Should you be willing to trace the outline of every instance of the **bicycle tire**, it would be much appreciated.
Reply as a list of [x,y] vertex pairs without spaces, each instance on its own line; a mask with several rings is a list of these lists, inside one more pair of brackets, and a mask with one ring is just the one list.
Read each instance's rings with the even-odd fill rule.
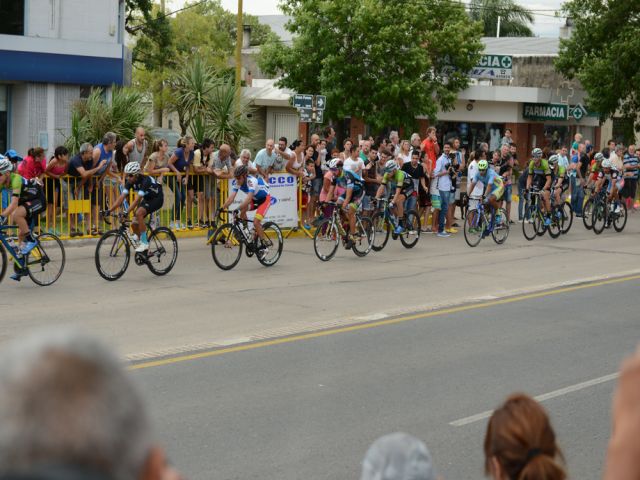
[[[628,217],[628,210],[626,206],[623,202],[620,202],[621,213],[615,214],[613,221],[613,226],[616,232],[622,232],[626,225]],[[621,224],[618,223],[622,217],[623,219]]]
[[6,250],[2,244],[0,244],[0,263],[1,261],[0,268],[0,282],[2,282],[7,270],[8,259]]
[[583,207],[583,214],[582,218],[584,227],[588,230],[590,230],[593,228],[592,217],[593,208],[594,204],[594,200],[590,197],[585,203]]
[[360,217],[356,219],[356,236],[358,237],[353,244],[352,249],[355,254],[360,257],[365,257],[371,250],[375,233],[373,230],[371,219],[364,217]]
[[[165,227],[159,227],[153,230],[149,238],[149,250],[146,252],[147,256],[147,266],[152,273],[158,276],[163,276],[170,272],[174,266],[176,262],[178,254],[178,242],[173,232],[169,229]],[[158,268],[159,262],[165,258],[169,259],[169,263],[163,268]],[[172,251],[168,254],[167,246],[171,247]],[[162,237],[167,237],[163,243]]]
[[537,236],[537,225],[536,227],[537,210],[532,205],[528,205],[525,209],[525,214],[523,220],[522,226],[523,232],[524,237],[529,241],[533,241]]
[[[100,276],[107,281],[114,281],[122,277],[128,267],[131,256],[130,245],[126,236],[118,230],[110,230],[101,236],[96,247],[95,256],[95,265]],[[122,255],[123,263],[119,270],[112,274],[108,273],[105,269],[102,261],[100,257],[100,253],[102,245],[109,247],[108,258],[116,258],[116,256]],[[112,246],[108,244],[108,240],[112,238],[113,242]]]
[[569,203],[565,202],[562,206],[562,213],[563,217],[562,220],[562,234],[567,234],[571,228],[573,221],[574,216],[573,209]]
[[408,249],[413,248],[418,242],[420,238],[421,227],[420,222],[420,218],[415,210],[410,210],[406,212],[405,211],[404,220],[405,231],[400,236],[400,240],[403,246]]
[[[551,222],[547,227],[547,231],[550,237],[554,239],[558,238],[562,232],[562,214],[561,210],[558,210],[558,207],[552,207],[550,218]],[[560,217],[557,215],[560,214]]]
[[267,243],[266,254],[263,250],[262,254],[256,254],[257,259],[263,266],[268,267],[275,265],[281,256],[283,249],[283,238],[282,233],[278,225],[272,222],[266,222],[263,226],[263,230],[265,235],[268,239]]
[[608,218],[607,211],[608,207],[607,203],[602,201],[598,201],[594,203],[592,215],[592,224],[594,233],[598,235],[602,233],[607,223]]
[[372,227],[374,231],[374,238],[372,246],[372,250],[378,252],[384,249],[384,248],[388,242],[392,227],[390,223],[386,218],[383,212],[377,212],[372,218]]
[[[327,261],[331,260],[337,251],[340,240],[340,234],[337,225],[334,223],[332,218],[328,218],[320,223],[314,234],[314,250],[317,257],[322,261]],[[328,253],[323,253],[320,251],[321,245],[329,247]]]
[[463,230],[465,240],[470,247],[476,247],[481,242],[483,233],[485,228],[484,214],[480,214],[477,210],[474,209],[467,212],[467,216],[464,223]]
[[[241,258],[243,246],[242,234],[234,224],[230,223],[226,223],[218,227],[214,232],[210,240],[212,255],[214,262],[221,270],[230,270],[235,267]],[[231,250],[237,247],[237,253]],[[229,258],[229,261],[225,261],[225,256]]]
[[[64,269],[66,261],[66,254],[63,244],[57,236],[52,234],[44,233],[36,237],[37,245],[29,254],[26,259],[27,272],[32,281],[40,286],[49,286],[56,282],[60,277]],[[55,254],[59,251],[59,256]],[[58,269],[52,271],[51,268]]]
[[[506,210],[502,208],[499,208],[496,214],[496,219],[494,227],[492,231],[492,238],[496,244],[501,245],[505,243],[508,237],[509,233],[510,227],[507,215]],[[500,217],[500,222],[496,221]]]

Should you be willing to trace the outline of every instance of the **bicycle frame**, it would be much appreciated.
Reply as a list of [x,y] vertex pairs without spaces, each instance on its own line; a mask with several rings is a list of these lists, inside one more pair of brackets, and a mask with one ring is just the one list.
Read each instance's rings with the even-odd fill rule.
[[4,226],[0,226],[0,241],[9,255],[10,255],[14,262],[18,267],[22,269],[26,267],[25,261],[25,257],[21,255],[19,257],[15,250],[11,245],[8,240],[8,236],[5,232],[9,230],[16,230],[19,228],[15,225],[8,225]]

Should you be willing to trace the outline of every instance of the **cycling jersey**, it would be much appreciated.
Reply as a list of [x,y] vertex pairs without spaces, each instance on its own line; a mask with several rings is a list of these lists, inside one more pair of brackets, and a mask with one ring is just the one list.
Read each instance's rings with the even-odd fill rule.
[[542,189],[546,182],[546,176],[551,176],[551,171],[548,164],[547,160],[541,158],[538,166],[535,165],[535,160],[531,160],[529,166],[529,174],[532,175],[532,184],[537,186],[538,188]]
[[21,202],[33,200],[42,196],[43,194],[43,189],[36,179],[27,180],[17,173],[10,173],[10,179],[9,184],[3,186],[1,190],[11,190],[14,197],[18,197]]
[[233,183],[232,192],[235,193],[241,191],[247,194],[253,193],[253,198],[255,203],[263,203],[269,195],[269,187],[261,177],[248,176],[242,186],[237,185],[237,181]]
[[494,169],[487,169],[485,173],[481,174],[480,172],[476,173],[475,177],[473,181],[476,183],[481,182],[485,185],[492,185],[492,191],[503,187],[504,183],[502,177],[497,174]]
[[358,174],[353,172],[354,171],[346,170],[344,172],[345,184],[347,190],[351,189],[353,198],[359,197],[364,194],[364,187],[365,183],[363,179]]
[[142,176],[134,182],[125,182],[123,193],[128,194],[130,190],[134,190],[139,196],[143,197],[147,200],[152,200],[163,195],[162,189],[162,185],[156,181],[152,176]]
[[598,173],[598,180],[604,179],[604,184],[606,184],[607,192],[611,192],[612,191],[614,184],[619,191],[624,187],[624,181],[623,176],[616,168],[611,168],[608,174],[603,170]]
[[412,177],[406,172],[398,169],[393,174],[385,173],[382,180],[382,185],[389,185],[392,191],[398,188],[401,188],[403,193],[407,191],[413,191],[413,187],[414,185]]

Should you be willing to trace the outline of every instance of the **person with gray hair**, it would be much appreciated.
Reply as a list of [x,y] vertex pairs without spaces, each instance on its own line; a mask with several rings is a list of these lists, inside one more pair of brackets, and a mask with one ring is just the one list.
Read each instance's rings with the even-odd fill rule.
[[393,433],[379,438],[370,446],[363,461],[361,480],[437,480],[431,456],[425,444],[414,436],[404,433]]
[[241,151],[239,156],[234,165],[234,168],[243,165],[247,166],[250,174],[253,175],[257,174],[258,172],[254,162],[251,159],[251,151],[245,148]]
[[[115,150],[117,137],[115,133],[111,132],[106,132],[103,137],[102,142],[96,145],[93,150],[93,166],[103,165],[97,172],[93,185],[89,186],[91,192],[95,192],[100,209],[104,208],[105,200],[103,193],[107,198],[109,205],[113,203],[119,194],[117,187],[119,179],[113,170],[115,162]],[[103,234],[98,227],[98,216],[92,215],[90,219],[91,228],[87,233],[94,236]],[[103,190],[103,183],[106,183],[107,189]],[[105,182],[105,177],[109,177],[107,182]]]
[[[92,157],[94,149],[92,143],[84,143],[80,146],[79,153],[72,157],[69,161],[67,173],[69,177],[68,184],[68,189],[71,199],[82,200],[90,200],[92,218],[96,220],[98,213],[97,192],[94,188],[92,177],[106,165],[106,160],[103,160],[94,166]],[[78,213],[70,213],[70,236],[74,237],[82,235],[82,228],[78,228]]]
[[400,142],[399,135],[397,131],[391,131],[389,135],[389,139],[391,143],[391,144],[386,147],[391,150],[394,158],[400,153],[401,147]]
[[4,480],[12,479],[46,480],[50,479],[153,480],[179,479],[179,474],[167,467],[163,450],[152,443],[149,423],[142,398],[117,358],[100,341],[71,330],[43,331],[12,343],[0,353],[0,478]]

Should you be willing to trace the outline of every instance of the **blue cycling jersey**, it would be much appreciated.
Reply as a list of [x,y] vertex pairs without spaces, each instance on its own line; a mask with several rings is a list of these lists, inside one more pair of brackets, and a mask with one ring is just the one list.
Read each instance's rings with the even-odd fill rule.
[[503,187],[503,180],[493,169],[489,168],[484,174],[481,174],[479,170],[475,175],[474,182],[482,182],[485,186],[491,184],[492,186],[492,191],[499,188]]
[[253,197],[255,201],[260,202],[264,201],[269,194],[269,187],[265,181],[261,177],[247,176],[246,180],[242,186],[238,186],[237,181],[233,183],[232,192],[235,193],[239,191],[239,190],[247,194],[253,193]]
[[353,191],[352,195],[355,197],[362,195],[364,192],[364,188],[365,184],[364,179],[357,174],[349,170],[345,170],[344,173],[345,185],[347,190],[351,189]]

